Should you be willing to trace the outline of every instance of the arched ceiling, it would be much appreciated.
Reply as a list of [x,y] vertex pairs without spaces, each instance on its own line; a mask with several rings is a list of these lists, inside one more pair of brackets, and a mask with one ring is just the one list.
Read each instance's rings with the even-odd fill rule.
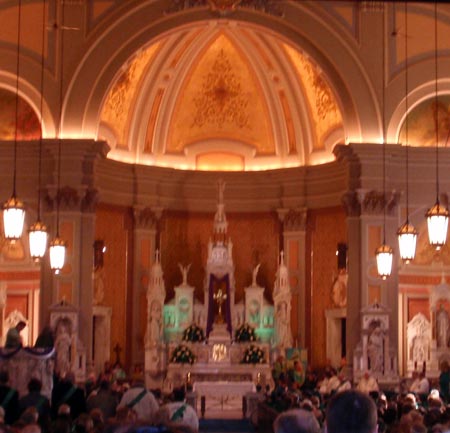
[[208,21],[171,31],[133,55],[112,84],[101,111],[98,137],[108,141],[112,148],[109,157],[130,162],[195,169],[218,170],[254,170],[295,166],[326,162],[333,159],[332,147],[345,138],[339,103],[327,79],[308,54],[290,45],[278,35],[253,25],[229,21]]

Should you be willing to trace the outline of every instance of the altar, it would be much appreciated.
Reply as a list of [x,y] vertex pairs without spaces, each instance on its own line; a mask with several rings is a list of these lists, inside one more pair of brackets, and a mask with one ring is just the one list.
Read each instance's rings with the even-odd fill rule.
[[224,183],[219,181],[217,210],[214,216],[213,233],[209,240],[203,291],[203,301],[195,298],[195,288],[189,285],[187,279],[190,265],[178,264],[182,277],[182,283],[174,288],[175,298],[166,301],[164,275],[160,260],[160,252],[156,253],[155,261],[151,269],[147,294],[147,328],[145,338],[145,373],[147,387],[158,388],[168,391],[181,385],[191,385],[205,397],[208,389],[213,389],[216,383],[220,392],[238,394],[242,397],[257,385],[272,385],[271,364],[280,355],[285,355],[285,349],[292,347],[292,337],[290,321],[291,303],[291,292],[287,267],[284,262],[283,251],[279,257],[278,266],[272,294],[273,304],[264,297],[265,288],[258,285],[257,278],[260,262],[252,269],[252,284],[244,289],[244,299],[236,304],[233,253],[233,243],[227,236],[227,222],[223,203]]

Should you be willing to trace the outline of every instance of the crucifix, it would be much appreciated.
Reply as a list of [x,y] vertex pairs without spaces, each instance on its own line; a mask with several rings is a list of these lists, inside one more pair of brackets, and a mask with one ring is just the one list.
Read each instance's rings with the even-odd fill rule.
[[224,321],[222,315],[222,305],[225,301],[227,298],[227,294],[222,291],[222,289],[220,289],[213,295],[213,299],[217,302],[218,308],[218,317],[216,323],[220,323],[218,324],[224,323]]
[[120,364],[120,353],[122,350],[122,349],[119,344],[120,343],[116,343],[116,344],[113,349],[116,355],[116,364]]

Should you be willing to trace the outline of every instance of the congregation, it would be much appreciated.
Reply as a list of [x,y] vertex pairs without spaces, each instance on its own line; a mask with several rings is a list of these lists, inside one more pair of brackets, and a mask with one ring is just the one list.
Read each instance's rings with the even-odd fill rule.
[[128,379],[120,365],[112,366],[107,361],[103,372],[97,377],[91,377],[82,385],[76,383],[74,375],[70,372],[62,377],[54,376],[54,383],[50,399],[42,393],[42,382],[34,377],[28,382],[28,394],[21,396],[9,384],[9,373],[0,370],[0,432],[5,433],[94,433],[133,432],[138,433],[167,432],[174,433],[185,432],[195,433],[199,431],[199,421],[195,410],[185,402],[185,391],[183,387],[174,389],[170,395],[162,396],[158,390],[148,390],[145,385],[143,371],[136,371]]
[[[322,431],[341,433],[372,433],[376,431],[380,433],[442,433],[448,431],[450,427],[449,387],[450,379],[449,366],[443,361],[439,378],[430,382],[423,371],[415,372],[412,378],[404,379],[400,384],[400,389],[382,389],[368,370],[357,383],[353,383],[345,376],[345,367],[339,371],[329,367],[320,372],[307,370],[303,380],[297,382],[291,370],[283,371],[280,367],[282,360],[278,360],[273,371],[275,383],[275,387],[271,392],[268,388],[263,399],[265,405],[274,409],[278,415],[273,424],[273,433],[318,433]],[[370,426],[370,419],[375,419],[375,428]]]

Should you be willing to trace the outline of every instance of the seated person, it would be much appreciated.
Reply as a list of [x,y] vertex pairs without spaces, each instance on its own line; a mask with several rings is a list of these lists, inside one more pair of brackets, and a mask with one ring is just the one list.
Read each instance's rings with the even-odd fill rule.
[[185,426],[194,433],[198,433],[199,429],[199,420],[196,412],[193,407],[185,402],[185,393],[184,388],[180,387],[173,390],[173,401],[165,404],[161,406],[155,416],[154,424],[159,425],[163,425],[172,431],[175,427],[180,426],[180,427]]

